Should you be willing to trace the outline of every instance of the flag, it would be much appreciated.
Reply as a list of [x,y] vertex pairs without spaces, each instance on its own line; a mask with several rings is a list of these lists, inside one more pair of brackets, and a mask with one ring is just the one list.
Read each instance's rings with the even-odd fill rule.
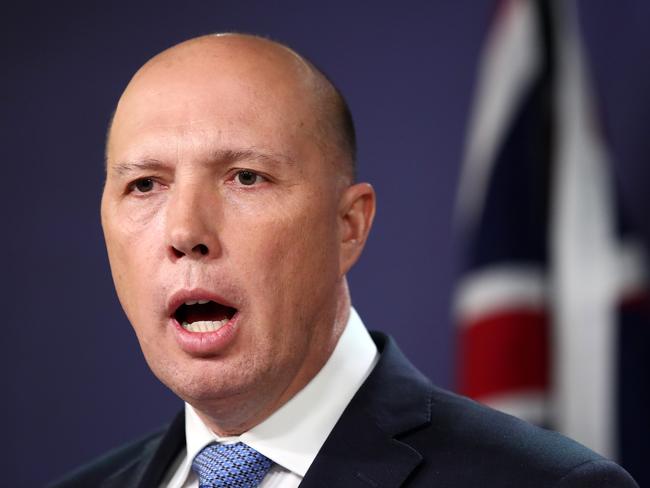
[[635,377],[650,381],[650,370],[623,347],[632,342],[641,358],[650,352],[647,269],[644,249],[624,222],[601,124],[579,33],[575,1],[506,0],[498,2],[482,59],[461,178],[457,208],[458,232],[465,260],[456,293],[454,311],[458,328],[459,362],[458,391],[501,410],[565,433],[604,455],[625,462],[626,454],[649,449],[624,447],[624,420],[631,426],[646,422],[645,440],[650,436],[650,423],[629,413],[643,405],[649,407],[650,382],[628,386]]

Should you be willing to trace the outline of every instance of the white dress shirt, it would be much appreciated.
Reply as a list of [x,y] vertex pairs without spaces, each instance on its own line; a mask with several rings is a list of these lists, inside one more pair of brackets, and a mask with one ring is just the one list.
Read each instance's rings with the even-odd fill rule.
[[261,483],[259,488],[297,488],[321,447],[351,399],[373,369],[378,359],[377,349],[356,311],[352,307],[348,322],[331,356],[316,376],[301,390],[284,405],[264,421],[241,435],[232,437],[221,437],[213,433],[202,421],[190,405],[185,403],[186,449],[178,456],[161,486],[168,488],[198,488],[198,478],[191,468],[192,459],[207,445],[214,442],[228,443],[243,442],[264,455],[275,463]]

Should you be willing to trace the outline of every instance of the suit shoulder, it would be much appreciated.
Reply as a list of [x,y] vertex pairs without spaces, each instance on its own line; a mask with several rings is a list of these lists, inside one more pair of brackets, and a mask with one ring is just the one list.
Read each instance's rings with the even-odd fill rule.
[[420,451],[426,459],[435,459],[445,465],[459,466],[455,474],[461,478],[468,477],[467,481],[482,479],[485,486],[553,486],[564,487],[599,486],[637,487],[635,483],[625,470],[582,445],[556,432],[544,429],[485,406],[465,397],[431,386],[431,420],[428,426],[420,432],[414,432],[409,435],[409,443]]
[[584,463],[574,468],[562,478],[558,484],[558,488],[617,487],[623,487],[638,488],[637,484],[629,474],[614,462],[604,459]]
[[128,443],[113,449],[97,458],[77,468],[56,481],[47,486],[51,488],[69,488],[97,486],[105,479],[119,471],[128,468],[142,458],[143,454],[154,450],[159,443],[167,429],[167,426]]

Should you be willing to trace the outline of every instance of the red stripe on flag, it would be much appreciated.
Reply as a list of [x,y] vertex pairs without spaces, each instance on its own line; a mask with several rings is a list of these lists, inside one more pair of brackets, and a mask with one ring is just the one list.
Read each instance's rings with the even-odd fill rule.
[[628,293],[621,301],[620,307],[624,309],[639,309],[647,311],[645,312],[650,312],[650,292],[646,290],[640,290],[635,293]]
[[545,311],[534,311],[528,310],[510,310],[494,314],[461,326],[460,343],[459,391],[463,394],[478,399],[502,393],[513,393],[524,390],[546,390],[549,384],[549,348],[548,317]]

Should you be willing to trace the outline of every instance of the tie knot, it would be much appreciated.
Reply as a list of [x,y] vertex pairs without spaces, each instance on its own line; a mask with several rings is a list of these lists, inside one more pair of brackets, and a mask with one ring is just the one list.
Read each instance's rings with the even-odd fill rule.
[[233,444],[223,444],[213,443],[202,449],[195,457],[192,463],[192,469],[199,475],[199,488],[253,488],[258,486],[272,465],[272,461],[246,444],[240,442]]

